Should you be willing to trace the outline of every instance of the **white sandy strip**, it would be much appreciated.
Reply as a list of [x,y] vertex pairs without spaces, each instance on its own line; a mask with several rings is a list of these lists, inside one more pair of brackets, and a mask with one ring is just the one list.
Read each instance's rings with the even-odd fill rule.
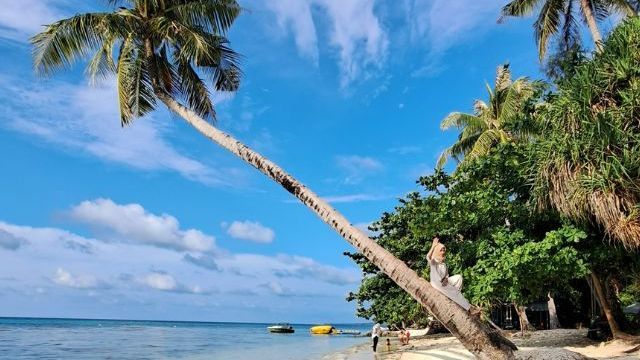
[[451,348],[441,349],[419,350],[408,350],[402,353],[400,359],[404,360],[472,360],[476,358],[469,352],[465,348],[453,347]]

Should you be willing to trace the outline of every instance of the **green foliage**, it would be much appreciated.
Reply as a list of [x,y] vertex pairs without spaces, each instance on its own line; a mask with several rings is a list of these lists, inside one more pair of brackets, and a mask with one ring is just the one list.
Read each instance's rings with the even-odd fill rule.
[[487,154],[494,147],[500,144],[522,140],[526,140],[537,131],[531,117],[534,109],[533,105],[540,97],[544,89],[543,83],[530,81],[526,78],[519,78],[512,82],[509,64],[498,66],[494,88],[492,89],[487,85],[489,95],[488,103],[477,99],[474,103],[474,114],[455,112],[450,113],[441,123],[441,128],[445,130],[456,126],[460,131],[457,142],[443,152],[438,160],[437,167],[442,168],[449,157],[453,157],[457,160],[469,161]]
[[[531,15],[535,11],[539,11],[538,16],[533,26],[540,60],[545,58],[548,45],[552,38],[556,37],[561,49],[568,49],[575,45],[580,43],[580,18],[588,15],[582,7],[582,1],[574,0],[513,0],[503,7],[501,21],[506,17],[523,17]],[[592,0],[588,2],[595,21],[604,19],[615,14],[629,16],[635,16],[635,10],[628,0]],[[599,34],[594,36],[594,42],[597,38]]]
[[[424,277],[428,277],[429,268],[425,257],[433,236],[437,234],[446,243],[449,250],[447,260],[451,274],[462,273],[465,280],[464,292],[473,302],[484,305],[492,305],[504,301],[525,303],[542,298],[551,290],[565,288],[571,279],[583,277],[587,270],[586,263],[576,247],[587,236],[582,230],[560,223],[554,214],[536,212],[531,202],[523,170],[526,147],[512,144],[505,144],[472,162],[464,163],[452,177],[440,171],[419,180],[426,193],[410,193],[391,213],[386,213],[371,227],[380,233],[375,240]],[[402,321],[425,322],[427,314],[415,308],[416,303],[363,259],[351,254],[367,274],[358,291],[348,298],[358,303],[358,315],[398,324]]]
[[93,54],[86,71],[92,80],[115,75],[118,87],[121,122],[125,124],[154,110],[158,94],[173,96],[185,101],[191,109],[204,118],[215,119],[215,112],[206,80],[211,82],[215,91],[237,91],[240,79],[239,55],[228,47],[227,32],[239,14],[241,9],[235,0],[111,0],[114,12],[81,14],[47,25],[45,30],[32,38],[34,63],[37,72],[47,75],[69,66],[77,60]]
[[640,116],[640,19],[634,18],[619,26],[604,44],[603,51],[577,68],[572,76],[560,84],[558,92],[551,97],[540,113],[545,135],[534,144],[531,160],[532,166],[531,177],[535,187],[535,194],[541,206],[550,205],[575,221],[589,221],[601,226],[611,237],[628,247],[640,247]]
[[569,287],[572,279],[583,277],[588,274],[587,265],[575,245],[588,236],[583,231],[572,226],[565,226],[549,232],[541,239],[530,238],[521,230],[514,231],[507,228],[497,229],[490,239],[480,241],[474,245],[476,252],[472,255],[478,259],[474,266],[463,270],[468,286],[467,293],[472,302],[485,306],[489,306],[501,301],[510,303],[525,304],[539,300],[549,291],[560,290]]

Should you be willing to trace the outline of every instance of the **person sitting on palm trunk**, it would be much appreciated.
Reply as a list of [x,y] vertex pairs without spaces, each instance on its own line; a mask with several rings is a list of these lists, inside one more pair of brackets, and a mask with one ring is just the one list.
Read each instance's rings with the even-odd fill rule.
[[445,295],[473,315],[477,315],[481,312],[479,308],[471,305],[461,292],[463,280],[461,275],[457,275],[449,276],[447,266],[445,262],[446,250],[446,246],[440,242],[438,237],[434,237],[431,248],[426,256],[430,266],[430,282],[433,287]]

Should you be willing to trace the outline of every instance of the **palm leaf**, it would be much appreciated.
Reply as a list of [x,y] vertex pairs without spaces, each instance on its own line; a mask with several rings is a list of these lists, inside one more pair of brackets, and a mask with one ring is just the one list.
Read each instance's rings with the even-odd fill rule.
[[614,11],[618,12],[628,17],[632,17],[637,15],[636,11],[630,2],[631,1],[625,0],[607,0],[608,3],[610,8]]
[[510,86],[511,84],[511,73],[509,69],[509,64],[507,63],[497,67],[496,74],[495,86],[494,86],[496,93]]
[[538,17],[534,24],[534,28],[535,36],[538,47],[538,51],[540,60],[544,59],[546,52],[549,39],[558,32],[560,24],[561,15],[565,7],[564,4],[565,0],[547,0],[541,9]]
[[451,156],[451,148],[447,148],[442,152],[438,158],[436,165],[436,169],[442,169],[446,163],[447,161]]
[[150,75],[143,56],[144,51],[136,46],[132,40],[128,39],[123,45],[118,61],[117,77],[121,118],[121,125],[128,125],[134,118],[143,116],[155,108],[156,99],[154,93]]
[[68,67],[79,58],[85,57],[91,52],[104,46],[105,40],[123,38],[128,34],[130,27],[129,21],[117,13],[90,13],[78,15],[59,21],[47,26],[44,31],[34,36],[30,40],[33,46],[34,67],[38,73],[48,75],[59,69]]
[[185,61],[178,61],[177,66],[178,73],[181,79],[180,90],[190,107],[192,109],[204,118],[215,119],[215,112],[211,101],[209,92],[206,85],[189,63]]
[[90,83],[94,83],[100,78],[105,78],[116,72],[117,67],[114,61],[113,56],[114,50],[116,46],[117,39],[113,38],[105,39],[102,46],[96,53],[89,63],[86,69],[86,73],[90,79]]
[[470,159],[474,159],[481,156],[486,155],[493,146],[498,143],[505,141],[506,136],[502,130],[492,129],[482,133],[478,138],[472,148],[466,156],[464,160]]
[[518,17],[525,16],[531,14],[536,7],[542,0],[514,0],[509,3],[503,7],[501,12],[502,16],[513,16]]
[[188,26],[201,27],[212,33],[220,35],[225,35],[242,10],[236,1],[228,0],[203,0],[201,1],[189,1],[168,8],[164,15]]
[[443,119],[440,126],[441,130],[446,130],[452,127],[463,128],[468,126],[474,124],[482,123],[482,121],[479,117],[469,114],[458,112],[452,112]]

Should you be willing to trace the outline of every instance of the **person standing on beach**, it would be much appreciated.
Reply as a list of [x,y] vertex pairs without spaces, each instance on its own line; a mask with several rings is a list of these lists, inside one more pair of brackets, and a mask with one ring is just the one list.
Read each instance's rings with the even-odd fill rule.
[[434,237],[431,248],[426,256],[430,266],[430,282],[433,287],[445,295],[473,315],[478,315],[480,311],[479,308],[471,305],[461,292],[463,279],[461,275],[457,275],[449,276],[445,261],[446,247],[440,242],[438,237]]
[[377,323],[373,326],[372,330],[371,335],[373,343],[373,352],[376,352],[378,340],[382,333],[381,329],[381,325],[378,323]]

